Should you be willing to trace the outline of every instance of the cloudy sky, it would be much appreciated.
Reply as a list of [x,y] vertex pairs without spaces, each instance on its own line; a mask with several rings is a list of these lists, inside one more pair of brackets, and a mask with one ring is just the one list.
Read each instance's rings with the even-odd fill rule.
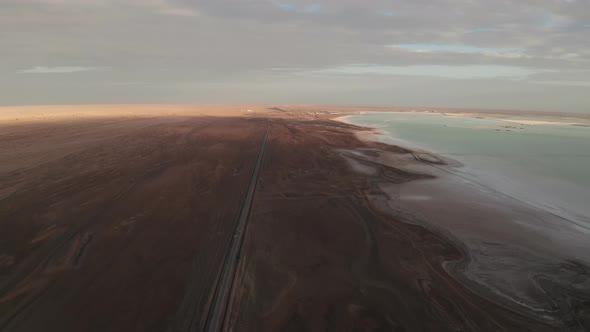
[[163,103],[299,103],[500,108],[590,112],[590,2],[586,0],[320,0],[313,1],[284,0],[0,0],[0,104]]

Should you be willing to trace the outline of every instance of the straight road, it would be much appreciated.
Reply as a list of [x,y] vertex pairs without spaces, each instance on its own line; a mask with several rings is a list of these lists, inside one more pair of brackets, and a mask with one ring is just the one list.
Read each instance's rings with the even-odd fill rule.
[[236,226],[235,231],[230,244],[229,250],[224,260],[224,264],[222,268],[222,272],[218,281],[212,303],[208,315],[205,331],[210,332],[217,332],[223,330],[228,303],[231,293],[237,265],[240,256],[240,252],[249,215],[262,163],[269,130],[267,129],[260,149],[257,162],[252,174],[247,193],[244,198]]

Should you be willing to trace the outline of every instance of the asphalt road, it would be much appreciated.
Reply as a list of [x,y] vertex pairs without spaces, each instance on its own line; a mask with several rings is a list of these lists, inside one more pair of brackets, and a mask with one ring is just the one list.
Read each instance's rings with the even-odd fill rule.
[[216,286],[215,294],[208,315],[205,331],[211,332],[215,332],[223,330],[228,303],[232,290],[236,267],[239,259],[244,235],[254,195],[259,176],[260,170],[264,156],[264,151],[268,136],[268,130],[267,128],[259,153],[257,162],[252,174],[248,189],[244,198],[233,237],[222,268],[222,272]]

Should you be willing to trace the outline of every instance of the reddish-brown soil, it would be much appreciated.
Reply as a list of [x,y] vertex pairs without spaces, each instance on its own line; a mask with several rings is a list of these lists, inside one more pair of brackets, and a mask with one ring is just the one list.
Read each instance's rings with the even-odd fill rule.
[[[114,130],[107,124],[109,137],[77,131],[83,139],[92,139],[93,143],[52,160],[38,161],[34,166],[2,173],[0,186],[13,188],[11,193],[4,193],[0,203],[0,254],[7,258],[0,268],[0,331],[162,331],[171,326],[190,324],[191,320],[198,320],[207,304],[210,289],[227,243],[232,235],[233,226],[266,125],[264,121],[229,118],[209,118],[142,119],[143,127],[132,126]],[[92,122],[74,122],[53,127],[46,136],[29,131],[31,145],[46,139],[58,140],[63,132],[76,131],[75,127],[93,128]],[[4,134],[2,140],[20,139],[14,127],[12,134]]]
[[552,328],[490,302],[472,292],[450,276],[442,267],[445,262],[462,260],[463,252],[449,241],[418,226],[414,226],[380,212],[371,198],[383,195],[375,184],[383,182],[399,183],[427,176],[383,166],[376,175],[364,176],[354,171],[341,155],[343,149],[387,150],[402,154],[408,151],[375,143],[362,143],[353,134],[353,127],[318,117],[271,110],[269,114],[235,114],[231,117],[187,115],[88,118],[0,125],[0,283],[0,331],[198,331],[211,299],[212,289],[233,229],[264,133],[269,128],[269,136],[257,191],[253,203],[226,326],[229,331],[544,331]]
[[361,176],[349,168],[338,149],[367,148],[407,153],[403,150],[376,144],[361,143],[352,137],[349,130],[341,125],[317,121],[284,121],[273,124],[259,189],[250,219],[230,321],[233,331],[503,331],[542,331],[550,328],[502,308],[469,291],[448,275],[442,267],[443,262],[463,259],[461,251],[446,240],[418,226],[413,226],[382,214],[369,203],[369,197],[382,195],[376,184],[386,181],[396,183],[426,177],[383,166],[375,176]]

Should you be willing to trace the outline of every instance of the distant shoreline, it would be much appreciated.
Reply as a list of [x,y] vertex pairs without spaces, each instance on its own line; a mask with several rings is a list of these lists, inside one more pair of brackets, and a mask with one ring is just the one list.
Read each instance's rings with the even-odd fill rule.
[[144,116],[148,117],[177,115],[182,116],[209,115],[231,116],[240,115],[245,110],[249,110],[253,113],[264,114],[278,113],[277,109],[284,113],[317,115],[323,118],[332,118],[369,113],[434,113],[452,116],[465,116],[499,118],[507,117],[557,118],[561,119],[590,121],[590,113],[559,112],[520,110],[501,110],[458,108],[419,107],[382,107],[360,106],[266,104],[146,104],[98,104],[94,105],[42,105],[20,106],[0,106],[0,123],[14,123],[63,120],[70,118],[100,118],[116,116],[131,116],[135,117]]
[[[527,112],[501,113],[493,111],[488,112],[478,112],[455,110],[453,112],[441,111],[411,110],[398,110],[394,111],[360,111],[353,114],[348,114],[334,118],[337,120],[348,121],[346,120],[349,116],[368,114],[402,114],[406,113],[417,114],[439,114],[444,116],[470,118],[480,118],[495,119],[514,123],[530,125],[563,125],[590,126],[590,115],[567,113],[543,113]],[[545,119],[543,120],[517,119],[520,117],[529,117],[535,119]],[[568,120],[567,122],[556,120]]]

